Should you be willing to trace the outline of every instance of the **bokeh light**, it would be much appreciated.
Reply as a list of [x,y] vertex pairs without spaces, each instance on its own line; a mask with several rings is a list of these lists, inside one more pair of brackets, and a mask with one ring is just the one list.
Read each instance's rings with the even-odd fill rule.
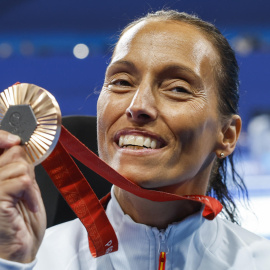
[[0,58],[8,58],[12,55],[13,51],[13,50],[12,46],[8,43],[1,43],[0,46]]
[[77,44],[73,49],[73,53],[75,57],[79,59],[83,59],[87,57],[89,54],[89,49],[87,45],[83,44]]

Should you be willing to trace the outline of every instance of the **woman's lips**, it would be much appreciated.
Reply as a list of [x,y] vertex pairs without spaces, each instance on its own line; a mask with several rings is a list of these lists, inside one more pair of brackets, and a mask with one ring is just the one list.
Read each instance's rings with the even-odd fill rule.
[[139,147],[141,148],[139,149],[146,148],[156,149],[160,148],[161,143],[155,139],[153,139],[149,137],[138,135],[124,135],[120,136],[118,144],[119,147],[126,147],[130,148],[130,146]]
[[148,131],[136,130],[122,130],[118,132],[117,133],[115,137],[115,143],[121,148],[128,148],[133,150],[148,149],[158,149],[164,147],[166,144],[164,140],[159,136]]

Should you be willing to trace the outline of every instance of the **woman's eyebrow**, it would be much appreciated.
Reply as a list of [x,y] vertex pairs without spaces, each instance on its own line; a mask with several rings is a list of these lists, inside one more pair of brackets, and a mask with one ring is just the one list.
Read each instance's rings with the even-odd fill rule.
[[192,69],[186,66],[182,65],[175,64],[171,64],[162,69],[160,73],[159,72],[159,76],[167,78],[170,77],[184,76],[187,79],[195,84],[198,88],[202,88],[203,86],[203,81],[201,77]]
[[162,69],[161,74],[167,75],[174,74],[178,74],[176,73],[182,74],[186,74],[194,78],[194,79],[201,80],[201,77],[194,71],[190,68],[186,66],[173,64],[174,65],[168,65],[164,68]]
[[138,71],[134,63],[126,60],[120,60],[113,62],[108,66],[108,70],[112,68],[120,69],[123,68],[127,68],[132,71],[137,72],[138,72]]

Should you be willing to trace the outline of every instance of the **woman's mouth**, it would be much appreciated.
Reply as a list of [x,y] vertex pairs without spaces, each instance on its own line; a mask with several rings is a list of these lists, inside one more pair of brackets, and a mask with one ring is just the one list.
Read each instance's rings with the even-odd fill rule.
[[125,135],[121,135],[119,138],[118,142],[118,146],[122,148],[126,148],[135,150],[146,149],[158,149],[162,147],[162,143],[160,141],[150,137],[146,136],[138,135],[133,135],[127,134]]

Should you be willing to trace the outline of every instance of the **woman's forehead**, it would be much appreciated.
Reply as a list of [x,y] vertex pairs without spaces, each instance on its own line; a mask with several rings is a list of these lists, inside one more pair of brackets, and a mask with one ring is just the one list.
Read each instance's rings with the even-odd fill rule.
[[[167,40],[173,37],[181,42],[182,41],[191,41],[195,40],[199,38],[204,39],[208,41],[203,32],[199,29],[193,25],[181,21],[163,20],[149,19],[140,22],[131,27],[124,31],[119,40],[117,46],[121,44],[128,44],[137,40],[141,38],[143,40],[144,38],[162,41],[163,39]],[[210,41],[209,43],[210,47],[211,45]]]
[[162,62],[171,61],[190,62],[190,64],[195,65],[203,62],[206,58],[210,61],[215,61],[217,55],[211,43],[200,30],[193,26],[182,22],[168,21],[146,20],[139,23],[125,31],[118,42],[113,55],[111,63],[128,58],[132,58],[136,60],[141,59],[145,61],[151,59],[151,61],[157,60],[157,64]]

